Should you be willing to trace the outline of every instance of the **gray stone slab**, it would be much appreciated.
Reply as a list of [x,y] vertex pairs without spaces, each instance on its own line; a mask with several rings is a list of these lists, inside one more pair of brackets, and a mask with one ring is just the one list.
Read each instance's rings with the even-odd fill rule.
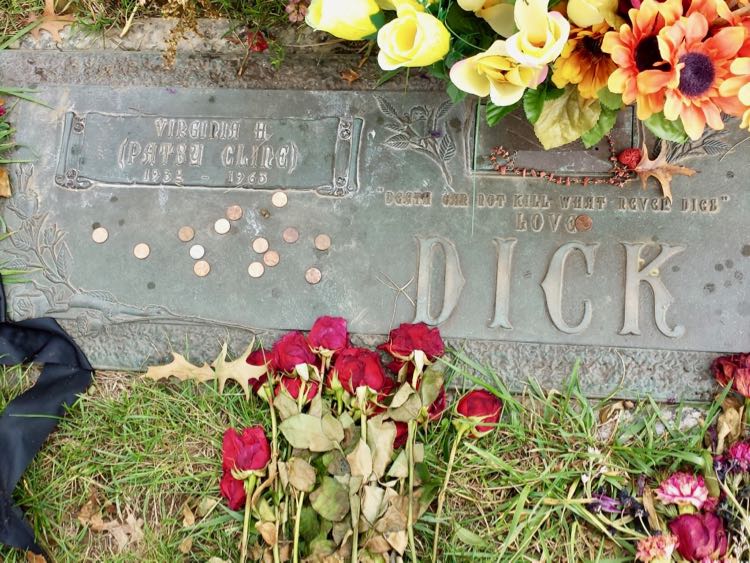
[[[702,171],[697,177],[676,179],[674,204],[669,206],[654,187],[564,186],[532,178],[506,178],[477,166],[477,155],[514,137],[508,126],[486,130],[472,101],[453,106],[435,91],[384,92],[276,91],[193,86],[204,60],[179,72],[192,87],[163,86],[166,74],[143,80],[156,86],[111,87],[65,84],[64,73],[43,83],[40,95],[53,109],[22,103],[15,114],[19,139],[36,157],[34,163],[13,167],[14,195],[2,212],[14,235],[0,247],[0,256],[14,266],[35,267],[30,283],[10,288],[10,305],[14,319],[53,314],[78,338],[96,366],[137,368],[164,359],[171,348],[208,360],[226,339],[239,351],[253,333],[269,342],[284,329],[307,328],[319,314],[347,316],[358,341],[373,341],[400,322],[418,319],[438,324],[449,341],[493,366],[514,385],[533,375],[549,386],[559,385],[578,357],[584,361],[583,386],[590,395],[651,393],[661,399],[706,398],[713,387],[706,370],[714,354],[747,349],[750,308],[747,282],[750,248],[747,225],[748,191],[738,179],[746,174],[747,146],[731,147],[742,138],[734,129],[674,154]],[[589,174],[610,156],[599,151],[546,154],[524,147],[535,168]],[[264,237],[280,259],[257,279],[248,275],[248,265],[264,258],[251,247],[257,237]],[[241,205],[244,215],[222,236],[213,227],[231,205]],[[195,276],[190,245],[202,244],[212,271],[205,277]],[[23,57],[44,68],[47,55],[0,54],[0,69]],[[626,122],[614,136],[618,151],[634,141]],[[176,235],[183,225],[195,229],[194,241],[183,243]],[[94,228],[105,227],[110,237],[100,245],[91,239]],[[139,261],[133,251],[139,242],[149,245],[150,256]],[[320,282],[312,285],[305,276],[310,267],[321,272]],[[285,242],[283,232],[291,227],[300,233],[297,242]],[[315,237],[329,235],[330,249],[316,249]],[[585,214],[593,228],[580,231],[575,220]],[[87,80],[99,84],[105,76],[94,68]],[[273,194],[285,193],[287,205],[275,207]],[[10,74],[12,82],[23,83],[22,67]],[[719,150],[722,158],[699,158]],[[74,73],[67,82],[87,81]],[[123,69],[136,59],[128,53]]]

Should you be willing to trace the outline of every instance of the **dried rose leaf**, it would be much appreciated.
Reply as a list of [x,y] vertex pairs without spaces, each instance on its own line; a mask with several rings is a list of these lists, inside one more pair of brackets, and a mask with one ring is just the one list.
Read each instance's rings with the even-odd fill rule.
[[648,150],[644,142],[642,152],[642,158],[635,170],[641,180],[643,189],[647,189],[647,182],[650,177],[654,177],[659,183],[662,190],[663,196],[672,202],[671,182],[674,175],[692,176],[696,174],[696,170],[683,166],[671,164],[667,161],[667,141],[661,141],[660,151],[656,159],[651,160],[648,155]]
[[41,16],[37,15],[30,15],[27,22],[31,23],[41,19],[42,23],[37,26],[30,32],[34,39],[38,41],[42,30],[47,31],[52,37],[56,44],[62,41],[60,33],[64,28],[70,26],[75,20],[74,15],[59,15],[55,13],[54,4],[54,0],[45,0],[45,6]]
[[185,357],[180,354],[172,352],[173,361],[166,365],[149,367],[147,372],[141,377],[157,381],[168,378],[172,376],[177,378],[182,381],[193,380],[200,382],[204,382],[212,380],[216,378],[215,374],[208,364],[203,363],[203,366],[197,366],[187,361]]

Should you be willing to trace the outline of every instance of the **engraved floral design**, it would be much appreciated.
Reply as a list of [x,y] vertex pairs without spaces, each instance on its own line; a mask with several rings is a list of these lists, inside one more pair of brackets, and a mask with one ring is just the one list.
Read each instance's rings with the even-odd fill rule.
[[387,119],[385,128],[393,134],[384,141],[384,145],[394,150],[416,152],[425,156],[434,162],[439,168],[446,182],[450,186],[452,179],[447,164],[456,154],[456,145],[444,122],[445,118],[452,106],[451,101],[446,101],[436,107],[428,108],[423,105],[417,105],[413,107],[405,114],[399,114],[395,107],[384,97],[375,95],[375,99],[379,109]]

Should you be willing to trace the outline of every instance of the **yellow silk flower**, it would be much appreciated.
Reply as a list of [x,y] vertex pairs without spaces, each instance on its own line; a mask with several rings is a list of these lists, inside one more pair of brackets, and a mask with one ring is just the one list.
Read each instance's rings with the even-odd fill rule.
[[382,27],[378,33],[377,42],[380,49],[378,56],[378,63],[383,70],[391,70],[402,67],[420,67],[429,65],[443,59],[449,51],[450,45],[450,34],[441,21],[430,14],[418,10],[406,3],[398,7],[397,18]]
[[375,0],[382,10],[397,10],[400,6],[405,4],[410,5],[419,10],[423,12],[425,3],[428,5],[435,3],[438,0],[430,0],[424,3],[417,0]]
[[576,26],[580,28],[586,28],[601,24],[605,22],[614,28],[618,28],[624,22],[617,14],[618,4],[618,0],[569,0],[567,7],[567,11],[568,19]]
[[538,66],[547,64],[555,60],[561,53],[569,36],[570,25],[567,19],[558,12],[548,12],[548,0],[518,0],[514,7],[514,20],[519,31],[507,39],[507,52],[520,63],[529,66]]
[[509,56],[506,42],[498,39],[487,51],[465,59],[453,65],[450,71],[450,78],[454,85],[462,91],[482,97],[489,95],[491,100],[495,105],[502,106],[512,105],[521,99],[527,87],[536,88],[546,77],[548,70],[546,66],[533,67],[521,64]]
[[373,0],[312,0],[307,10],[306,23],[314,29],[328,32],[332,35],[347,40],[360,40],[375,34],[379,30],[372,18],[381,14],[379,5]]
[[479,17],[484,19],[491,27],[494,31],[503,37],[508,37],[517,31],[513,18],[514,8],[512,2],[505,0],[458,0],[459,6],[464,10],[473,12]]

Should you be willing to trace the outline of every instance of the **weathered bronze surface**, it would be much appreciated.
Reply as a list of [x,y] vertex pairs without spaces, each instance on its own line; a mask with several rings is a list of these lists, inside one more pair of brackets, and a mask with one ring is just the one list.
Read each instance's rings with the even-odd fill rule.
[[[0,247],[6,266],[38,268],[29,284],[11,287],[10,306],[14,319],[53,314],[71,330],[98,367],[139,367],[188,346],[195,359],[209,359],[220,340],[228,339],[238,351],[254,332],[270,341],[279,330],[306,329],[321,313],[346,316],[359,341],[383,334],[402,321],[437,323],[450,341],[491,364],[512,382],[530,375],[556,386],[579,356],[584,361],[583,386],[591,395],[651,393],[662,399],[706,397],[713,387],[705,369],[714,353],[745,350],[750,342],[748,191],[738,180],[747,170],[748,147],[731,148],[741,138],[734,128],[686,148],[673,148],[673,157],[702,171],[693,178],[677,178],[671,205],[653,185],[645,192],[633,181],[624,188],[554,184],[538,178],[502,177],[489,168],[488,153],[495,144],[518,151],[519,164],[561,175],[603,177],[610,166],[608,145],[542,153],[515,120],[489,130],[471,100],[454,106],[440,93],[274,91],[218,89],[110,88],[46,86],[39,95],[54,109],[23,103],[16,114],[19,142],[35,149],[36,162],[13,167],[14,196],[1,211],[14,235]],[[191,243],[203,246],[211,262],[195,262],[176,233],[188,223],[195,229]],[[617,151],[637,141],[626,116],[613,136]],[[223,236],[213,226],[235,204],[243,211]],[[148,260],[134,260],[133,250],[139,242],[149,246]],[[106,245],[91,240],[95,228],[108,230]]]

